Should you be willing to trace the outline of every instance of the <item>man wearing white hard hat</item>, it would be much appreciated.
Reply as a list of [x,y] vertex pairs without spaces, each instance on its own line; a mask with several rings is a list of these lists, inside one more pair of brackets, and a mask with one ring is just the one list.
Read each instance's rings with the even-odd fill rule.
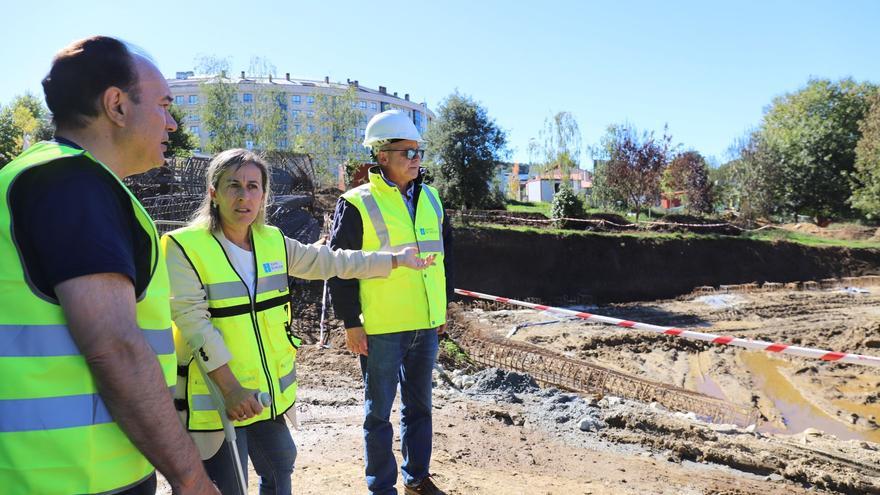
[[454,286],[451,279],[451,229],[436,189],[422,182],[423,140],[409,116],[401,110],[390,110],[375,115],[367,125],[364,141],[378,165],[369,169],[368,182],[343,194],[336,206],[330,241],[332,249],[388,250],[396,247],[417,246],[422,257],[435,256],[435,264],[424,271],[401,269],[386,279],[349,280],[331,279],[330,288],[336,316],[345,322],[347,348],[358,354],[365,385],[365,417],[364,424],[366,480],[370,493],[378,495],[396,494],[397,466],[392,450],[393,428],[389,420],[398,385],[401,392],[401,412],[400,431],[403,462],[400,468],[406,495],[443,494],[433,483],[429,470],[432,440],[431,396],[432,368],[437,357],[438,335],[445,331],[447,302]]

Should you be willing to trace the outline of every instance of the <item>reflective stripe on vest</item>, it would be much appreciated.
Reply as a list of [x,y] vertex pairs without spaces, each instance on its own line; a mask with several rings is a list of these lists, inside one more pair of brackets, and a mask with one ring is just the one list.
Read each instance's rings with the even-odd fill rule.
[[363,225],[363,238],[362,249],[366,251],[396,251],[406,247],[418,247],[421,256],[436,255],[435,264],[422,272],[404,268],[395,270],[385,279],[365,279],[359,281],[359,293],[362,312],[362,320],[366,333],[373,335],[437,327],[445,322],[446,310],[446,297],[444,263],[445,250],[442,239],[443,210],[436,190],[429,186],[422,184],[418,191],[415,219],[411,217],[398,188],[387,183],[374,169],[369,172],[369,182],[345,193],[342,197],[359,210]]
[[151,474],[153,468],[113,420],[100,396],[88,366],[71,337],[65,316],[58,302],[32,286],[23,266],[14,237],[8,201],[19,177],[27,170],[64,158],[80,156],[88,158],[112,176],[130,199],[136,222],[151,238],[150,277],[146,290],[137,296],[136,320],[147,342],[156,353],[167,385],[174,386],[176,363],[170,329],[169,288],[165,263],[158,246],[158,236],[149,216],[137,200],[110,170],[85,151],[52,142],[42,142],[34,145],[0,170],[0,330],[0,429],[0,473],[4,493],[84,493],[89,494],[115,492],[138,483]]
[[[189,226],[167,234],[162,238],[163,249],[168,249],[168,242],[174,242],[179,246],[197,274],[204,287],[212,324],[222,334],[226,347],[233,353],[228,365],[243,387],[269,392],[273,399],[273,404],[256,417],[235,422],[235,426],[244,426],[258,421],[275,418],[293,405],[296,395],[295,380],[290,382],[290,376],[295,377],[295,358],[299,340],[290,334],[287,254],[284,238],[278,229],[268,226],[252,230],[252,241],[257,278],[255,296],[252,301],[246,285],[232,265],[219,239],[202,226]],[[190,361],[187,371],[187,428],[193,431],[216,430],[222,428],[220,417],[195,363]],[[172,326],[179,335],[179,342],[185,341],[177,324]]]
[[[60,356],[77,356],[81,354],[73,340],[66,325],[0,325],[0,357],[37,357]],[[174,345],[171,333],[171,327],[161,330],[141,329],[147,342],[157,355],[174,354]]]

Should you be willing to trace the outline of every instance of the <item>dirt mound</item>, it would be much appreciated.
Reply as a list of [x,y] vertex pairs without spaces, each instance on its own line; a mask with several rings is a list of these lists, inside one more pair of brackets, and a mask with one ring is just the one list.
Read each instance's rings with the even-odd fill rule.
[[742,230],[722,220],[683,214],[670,214],[664,216],[659,219],[649,227],[650,230],[666,232],[691,232],[701,234],[711,234],[735,236],[741,234]]
[[827,227],[823,227],[810,223],[779,224],[778,228],[794,232],[805,233],[821,237],[842,240],[869,240],[877,237],[878,230],[874,227],[869,227],[852,224],[832,224]]

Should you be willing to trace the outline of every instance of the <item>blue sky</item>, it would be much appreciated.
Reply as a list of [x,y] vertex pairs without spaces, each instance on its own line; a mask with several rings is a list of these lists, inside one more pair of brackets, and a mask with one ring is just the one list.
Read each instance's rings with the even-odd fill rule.
[[455,89],[481,103],[508,135],[513,160],[528,161],[528,140],[537,136],[545,118],[563,109],[572,112],[579,122],[585,146],[597,143],[608,124],[627,122],[642,130],[660,130],[667,122],[675,142],[723,161],[730,142],[759,123],[764,109],[774,97],[803,87],[811,76],[837,79],[847,76],[880,84],[880,0],[653,1],[408,1],[309,1],[117,2],[80,1],[75,2],[41,1],[39,5],[16,1],[2,7],[3,42],[0,46],[0,104],[27,90],[41,95],[39,81],[47,71],[53,53],[74,39],[97,33],[121,37],[149,52],[166,75],[192,68],[194,59],[201,54],[231,57],[233,70],[247,69],[252,56],[268,58],[280,73],[307,78],[358,79],[362,85],[406,93],[435,109]]

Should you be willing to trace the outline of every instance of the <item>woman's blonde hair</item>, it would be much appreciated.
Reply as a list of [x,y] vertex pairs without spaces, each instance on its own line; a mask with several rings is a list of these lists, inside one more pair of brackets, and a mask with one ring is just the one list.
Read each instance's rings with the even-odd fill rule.
[[221,226],[221,221],[218,207],[213,203],[210,193],[211,189],[217,190],[221,178],[228,172],[233,172],[248,164],[253,164],[259,169],[262,177],[263,199],[260,209],[252,225],[258,227],[264,225],[270,190],[270,176],[268,166],[260,156],[250,150],[239,148],[234,148],[219,153],[210,161],[206,174],[206,194],[201,204],[192,217],[189,225],[208,225],[212,231],[220,230]]

